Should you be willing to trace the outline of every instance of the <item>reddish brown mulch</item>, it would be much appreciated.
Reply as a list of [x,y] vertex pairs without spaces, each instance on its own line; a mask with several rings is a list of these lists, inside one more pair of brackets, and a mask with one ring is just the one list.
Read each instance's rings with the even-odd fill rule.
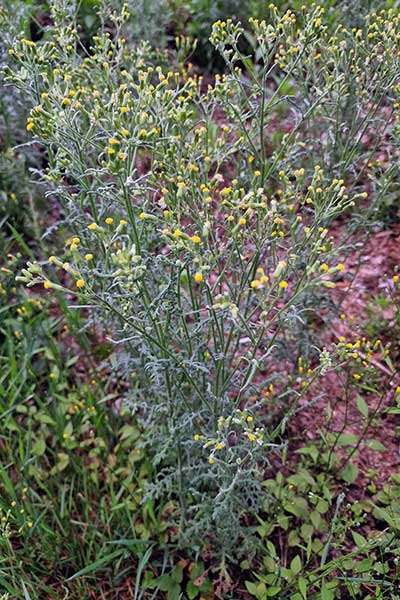
[[[352,456],[351,463],[358,467],[359,475],[351,492],[358,499],[364,495],[366,486],[371,480],[371,471],[373,471],[373,481],[378,489],[382,488],[392,474],[400,470],[399,440],[395,430],[399,425],[398,416],[385,414],[385,409],[393,405],[396,386],[400,384],[400,373],[391,371],[381,353],[371,359],[380,377],[378,394],[361,389],[352,389],[345,399],[343,377],[332,371],[325,375],[323,383],[318,385],[318,392],[323,395],[315,404],[299,413],[292,423],[292,434],[296,438],[301,437],[302,445],[319,437],[318,430],[326,430],[327,408],[329,402],[333,408],[333,414],[331,427],[333,431],[359,435],[363,433],[366,423],[356,406],[357,395],[362,396],[368,406],[371,415],[375,410],[378,416],[373,420],[364,441],[374,439],[385,445],[386,451],[371,450],[362,442],[359,451]],[[361,244],[346,259],[346,274],[336,285],[333,295],[336,302],[340,303],[340,312],[346,318],[335,317],[330,324],[327,336],[327,344],[338,341],[341,336],[349,343],[365,336],[365,327],[371,317],[368,309],[374,297],[386,292],[393,286],[392,278],[394,267],[399,264],[400,254],[400,226],[396,225],[391,229],[372,233],[366,242]],[[389,334],[386,339],[382,339],[383,344],[398,345],[398,340],[391,339]],[[389,306],[385,311],[385,317],[390,322],[394,308]],[[396,346],[391,357],[395,367],[399,358]],[[351,447],[336,449],[342,457],[348,453]],[[340,228],[333,233],[335,238],[340,239],[342,232]]]

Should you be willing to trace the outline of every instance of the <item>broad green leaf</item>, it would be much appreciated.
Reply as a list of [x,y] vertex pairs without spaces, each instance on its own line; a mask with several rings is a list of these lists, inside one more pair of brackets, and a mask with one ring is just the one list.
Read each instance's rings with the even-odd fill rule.
[[333,600],[334,596],[333,592],[331,592],[326,584],[324,583],[321,588],[321,600]]
[[192,600],[197,597],[200,592],[199,587],[195,586],[193,582],[194,581],[189,581],[186,587],[186,592],[188,596],[189,600]]
[[367,404],[365,400],[361,396],[357,396],[356,403],[358,409],[361,414],[366,418],[367,418],[369,413],[369,409]]
[[308,512],[309,512],[309,508],[308,504],[305,499],[300,496],[294,496],[291,501],[288,501],[284,506],[285,510],[299,517],[303,518],[307,518]]
[[248,592],[252,595],[256,597],[257,597],[257,585],[254,583],[249,581],[245,581],[245,585]]
[[168,597],[167,595],[168,600],[179,600],[180,594],[180,586],[178,583],[174,582],[172,586],[168,591]]
[[302,566],[302,564],[301,559],[299,555],[296,555],[292,560],[290,564],[290,570],[296,575],[301,572]]
[[304,600],[307,600],[307,582],[305,578],[304,577],[300,577],[298,582],[299,590]]
[[341,474],[342,478],[348,483],[350,484],[354,483],[358,476],[359,471],[357,467],[351,463],[347,463],[343,470],[342,468]]
[[266,593],[266,587],[265,583],[255,584],[251,582],[247,581],[245,583],[248,592],[258,600],[265,600],[267,596]]
[[44,439],[40,437],[35,443],[32,448],[32,452],[36,457],[42,456],[45,452],[46,448],[46,444]]
[[296,530],[295,531],[294,529],[290,531],[288,538],[288,545],[292,547],[292,546],[296,546],[301,543],[300,537],[299,536]]
[[371,449],[373,450],[382,452],[386,450],[386,448],[384,445],[384,444],[377,440],[373,439],[366,441],[366,446]]
[[320,498],[316,506],[316,510],[320,513],[322,514],[326,513],[329,509],[329,503],[324,499]]
[[68,455],[64,453],[58,453],[57,456],[58,460],[56,466],[57,470],[59,471],[63,471],[68,465],[70,461],[70,459]]
[[320,513],[316,510],[315,510],[310,513],[310,518],[313,525],[318,531],[321,523],[321,518]]
[[359,436],[358,436],[354,434],[340,434],[336,442],[336,444],[342,446],[353,445],[357,444],[359,440]]
[[266,546],[272,557],[276,557],[276,550],[274,545],[272,541],[268,540],[267,539]]
[[56,423],[49,415],[41,413],[40,413],[34,417],[36,418],[35,419],[42,423],[52,425],[56,425]]
[[301,526],[300,533],[302,538],[307,541],[308,540],[311,538],[314,532],[314,528],[311,524],[305,523]]
[[310,456],[315,460],[317,459],[319,452],[319,451],[316,446],[313,445],[305,447],[300,448],[295,452],[297,453]]
[[171,576],[173,580],[177,583],[180,583],[182,580],[183,576],[183,572],[182,568],[178,565],[176,565],[171,572]]
[[157,584],[161,591],[168,591],[174,586],[174,582],[170,575],[171,574],[164,574],[157,578]]
[[70,437],[72,435],[73,431],[73,425],[71,421],[69,421],[65,427],[64,430],[63,434],[66,436]]
[[354,531],[353,530],[352,535],[353,539],[358,548],[364,548],[367,544],[367,540],[360,534]]
[[264,556],[263,561],[263,563],[266,568],[268,572],[276,572],[277,567],[277,563],[276,562],[272,557],[268,556]]
[[281,587],[276,586],[272,586],[268,588],[266,592],[267,593],[267,597],[274,597],[281,592]]

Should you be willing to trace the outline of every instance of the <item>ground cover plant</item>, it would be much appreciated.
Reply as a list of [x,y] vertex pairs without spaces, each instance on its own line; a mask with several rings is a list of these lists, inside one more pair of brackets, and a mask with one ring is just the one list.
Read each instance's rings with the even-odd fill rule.
[[[153,34],[138,32],[138,14],[157,15],[153,3],[83,3],[53,1],[38,13],[21,3],[20,21],[6,8],[2,14],[5,36],[3,86],[11,97],[20,98],[19,109],[10,113],[15,123],[25,114],[25,132],[11,142],[5,135],[4,248],[1,316],[3,434],[1,438],[2,509],[0,580],[4,598],[398,598],[399,558],[399,476],[395,436],[398,435],[398,345],[393,333],[399,326],[397,253],[385,252],[376,276],[382,295],[365,293],[357,313],[351,302],[358,300],[367,262],[375,257],[369,249],[384,222],[396,244],[400,15],[394,6],[368,13],[368,3],[360,3],[360,10],[308,3],[268,6],[243,21],[219,18],[208,32],[209,42],[185,35],[203,31],[211,6],[169,2],[166,22],[146,21]],[[12,189],[24,182],[20,192],[30,210],[15,211]],[[20,154],[27,157],[14,184],[9,178]],[[155,34],[151,27],[161,28],[159,44],[139,38]],[[205,73],[203,56],[217,73]],[[213,8],[224,13],[229,3]]]

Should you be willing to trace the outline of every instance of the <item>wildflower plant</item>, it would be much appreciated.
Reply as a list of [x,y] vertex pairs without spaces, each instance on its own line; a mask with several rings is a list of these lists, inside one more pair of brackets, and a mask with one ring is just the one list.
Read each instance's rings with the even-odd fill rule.
[[[5,86],[3,71],[0,75],[0,84],[2,88],[0,103],[0,244],[4,249],[4,257],[8,241],[7,236],[10,227],[19,227],[24,226],[25,231],[29,231],[35,223],[34,206],[34,200],[28,180],[28,168],[37,166],[37,156],[31,146],[29,154],[25,149],[21,149],[18,145],[25,140],[26,133],[25,128],[26,118],[29,108],[25,106],[24,99],[15,88]],[[0,61],[4,68],[13,58],[9,52],[12,41],[17,33],[29,29],[27,27],[29,8],[16,1],[13,7],[13,19],[10,24],[9,12],[4,4],[0,7],[0,30],[1,34],[0,51]],[[20,211],[18,205],[22,198],[30,204],[26,212]]]
[[[376,91],[372,102],[376,110],[390,99],[390,89],[398,75],[398,18],[389,14],[366,23],[364,31],[348,32],[339,26],[336,36],[328,36],[321,7],[282,15],[272,6],[269,22],[250,20],[256,42],[253,57],[240,51],[241,25],[227,21],[214,24],[210,39],[225,61],[228,69],[209,86],[186,66],[168,71],[147,54],[148,45],[130,46],[122,35],[129,9],[111,10],[88,50],[81,46],[75,25],[53,0],[53,26],[40,44],[18,37],[10,51],[15,61],[8,79],[32,99],[32,109],[25,128],[46,149],[48,164],[40,178],[61,201],[70,238],[62,255],[51,256],[47,264],[30,263],[19,278],[29,286],[41,284],[51,293],[52,289],[70,291],[88,311],[88,324],[97,321],[115,345],[119,378],[131,384],[126,400],[143,427],[142,443],[152,460],[154,475],[147,494],[173,498],[181,544],[201,544],[203,539],[217,540],[228,555],[242,538],[242,515],[259,507],[265,493],[260,484],[270,456],[285,447],[287,422],[298,409],[302,397],[318,378],[343,360],[335,349],[317,349],[303,386],[288,382],[292,364],[280,357],[283,346],[296,361],[296,335],[307,302],[316,305],[344,273],[342,249],[336,247],[329,230],[330,223],[366,198],[360,184],[364,153],[361,137],[373,109],[361,104],[356,113],[347,114],[348,103]],[[279,110],[290,125],[286,134],[270,137],[272,116]],[[369,66],[364,59],[373,52]]]

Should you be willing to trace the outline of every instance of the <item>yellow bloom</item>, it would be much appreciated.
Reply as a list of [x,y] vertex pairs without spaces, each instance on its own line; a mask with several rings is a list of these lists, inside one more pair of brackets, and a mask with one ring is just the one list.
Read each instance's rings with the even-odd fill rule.
[[79,289],[84,287],[85,285],[85,283],[83,279],[78,279],[76,282],[77,289],[78,287]]
[[191,238],[191,240],[194,242],[192,243],[199,244],[201,242],[201,238],[197,235],[193,235]]
[[229,195],[230,191],[231,193],[232,188],[230,187],[226,187],[222,189],[220,193],[222,197],[223,196]]
[[112,217],[108,217],[105,219],[105,223],[109,225],[111,225],[113,223],[113,219]]
[[197,283],[201,283],[204,279],[202,273],[198,272],[194,275],[194,278]]
[[88,261],[94,260],[93,259],[93,254],[89,253],[85,255],[85,259]]
[[47,289],[51,288],[51,284],[52,285],[50,281],[45,281],[43,285],[45,289]]
[[288,283],[284,280],[279,283],[279,287],[282,289],[286,289],[288,287]]

